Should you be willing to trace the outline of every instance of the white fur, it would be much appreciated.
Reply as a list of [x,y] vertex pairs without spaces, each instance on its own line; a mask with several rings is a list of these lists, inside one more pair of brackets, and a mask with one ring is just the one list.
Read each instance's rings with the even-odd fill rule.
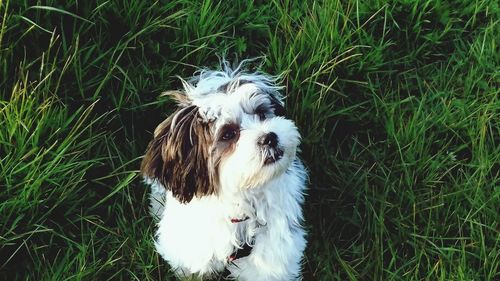
[[[239,139],[233,152],[224,158],[219,169],[219,180],[220,188],[217,194],[195,198],[186,204],[181,203],[168,191],[153,179],[146,179],[151,186],[151,214],[159,217],[158,229],[156,235],[156,249],[171,266],[178,276],[210,276],[227,268],[231,273],[231,277],[240,280],[293,280],[300,279],[302,256],[306,245],[305,232],[302,226],[303,218],[301,206],[304,200],[305,183],[307,176],[301,161],[296,157],[297,147],[300,142],[300,136],[293,122],[283,117],[270,116],[264,120],[258,119],[252,111],[260,105],[270,106],[269,94],[281,100],[274,83],[276,79],[259,73],[247,74],[241,73],[239,67],[232,71],[226,63],[223,71],[203,71],[189,83],[184,81],[185,92],[192,102],[199,107],[199,112],[208,121],[215,122],[213,135],[226,123],[238,123],[241,129]],[[264,165],[262,152],[257,144],[258,138],[272,131],[278,136],[279,142],[278,146],[283,152],[283,157],[275,163]],[[246,242],[254,244],[250,255],[236,260],[232,263],[228,262],[228,257]],[[226,92],[217,91],[225,83],[231,83]],[[239,223],[232,223],[231,218],[249,218]],[[246,81],[240,86],[238,81]]]

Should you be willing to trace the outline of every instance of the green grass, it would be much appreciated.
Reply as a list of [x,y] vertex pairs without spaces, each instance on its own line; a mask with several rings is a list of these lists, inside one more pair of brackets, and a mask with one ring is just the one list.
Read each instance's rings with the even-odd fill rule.
[[306,212],[309,244],[304,267],[306,280],[498,280],[500,276],[500,135],[499,68],[500,8],[497,1],[484,0],[430,1],[353,1],[227,1],[221,2],[180,0],[168,1],[44,1],[0,0],[0,280],[175,280],[154,250],[152,239],[154,224],[147,213],[147,189],[138,178],[139,161],[154,128],[174,107],[160,92],[181,87],[175,76],[189,77],[200,66],[216,66],[221,54],[231,60],[263,56],[262,70],[274,74],[283,73],[288,114],[296,121],[303,136],[302,157],[310,170],[311,180]]

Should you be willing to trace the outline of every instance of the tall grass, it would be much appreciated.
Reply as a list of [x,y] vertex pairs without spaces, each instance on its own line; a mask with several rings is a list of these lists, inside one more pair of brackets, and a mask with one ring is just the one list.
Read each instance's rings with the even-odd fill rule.
[[217,67],[219,55],[232,60],[263,56],[262,70],[275,74],[283,73],[288,115],[296,121],[303,136],[302,155],[312,175],[306,209],[309,244],[304,265],[306,280],[495,280],[500,277],[499,182],[500,149],[498,51],[500,9],[496,1],[376,1],[185,1],[66,1],[50,0],[33,4],[24,1],[0,1],[0,279],[9,280],[175,280],[154,250],[152,239],[154,225],[147,213],[147,190],[138,177],[137,168],[154,126],[173,110],[172,101],[159,96],[162,91],[181,87],[174,75],[189,76],[200,66]]

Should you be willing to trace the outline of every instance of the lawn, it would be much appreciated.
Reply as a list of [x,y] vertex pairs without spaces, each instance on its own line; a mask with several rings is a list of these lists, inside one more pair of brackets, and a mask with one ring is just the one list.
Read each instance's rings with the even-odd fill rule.
[[200,67],[217,67],[221,56],[233,61],[257,57],[262,71],[282,75],[288,116],[295,120],[303,136],[301,157],[311,173],[305,208],[309,242],[304,263],[305,280],[500,280],[500,67],[500,9],[498,1],[480,0],[433,1],[429,0],[221,1],[174,0],[170,1],[111,0],[107,1],[48,0],[44,1],[0,0],[0,280],[175,280],[167,266],[154,251],[153,240],[154,223],[147,212],[147,188],[142,184],[137,170],[154,127],[174,109],[174,103],[160,93],[182,86],[176,76],[189,77]]

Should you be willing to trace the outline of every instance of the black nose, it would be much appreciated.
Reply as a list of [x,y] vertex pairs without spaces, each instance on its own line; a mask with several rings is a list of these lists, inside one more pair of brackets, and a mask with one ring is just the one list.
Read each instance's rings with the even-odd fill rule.
[[271,132],[261,137],[258,142],[261,146],[267,145],[271,147],[276,147],[278,143],[278,136],[273,132]]

